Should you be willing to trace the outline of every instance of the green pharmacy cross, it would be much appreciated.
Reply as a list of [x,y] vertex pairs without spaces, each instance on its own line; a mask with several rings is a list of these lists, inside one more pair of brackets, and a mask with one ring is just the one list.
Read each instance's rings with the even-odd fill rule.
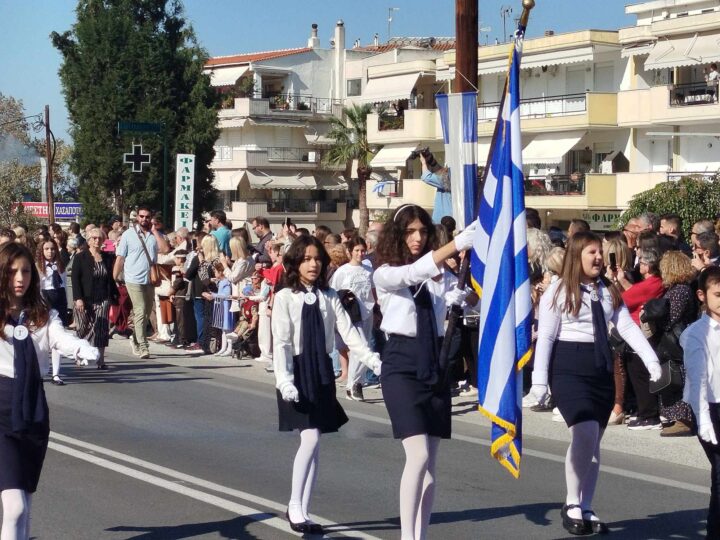
[[151,154],[142,152],[142,145],[138,144],[132,144],[133,150],[131,153],[124,153],[124,164],[132,164],[132,172],[136,173],[138,172],[142,172],[144,164],[149,164],[151,161]]

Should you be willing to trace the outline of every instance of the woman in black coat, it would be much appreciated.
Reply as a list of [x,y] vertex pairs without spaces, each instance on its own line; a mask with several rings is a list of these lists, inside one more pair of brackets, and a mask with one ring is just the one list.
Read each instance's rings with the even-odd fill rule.
[[109,305],[118,303],[119,294],[117,286],[112,276],[114,256],[101,250],[104,239],[104,234],[99,228],[91,230],[87,238],[88,249],[78,253],[74,258],[72,275],[73,293],[77,333],[80,338],[86,339],[94,346],[98,348],[100,353],[97,363],[97,369],[107,369],[104,357],[104,351],[109,341]]

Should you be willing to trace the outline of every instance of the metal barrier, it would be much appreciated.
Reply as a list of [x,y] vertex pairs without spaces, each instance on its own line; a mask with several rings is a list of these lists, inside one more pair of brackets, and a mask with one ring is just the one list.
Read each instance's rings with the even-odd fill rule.
[[669,89],[669,107],[677,107],[717,103],[718,97],[718,84],[711,84],[703,81],[683,84],[671,85]]
[[[520,104],[520,118],[542,117],[583,113],[587,111],[587,95],[583,93],[557,96],[547,96],[535,98],[521,99]],[[478,116],[479,120],[495,120],[498,115],[500,102],[485,102],[478,105]]]
[[531,196],[556,195],[584,195],[586,184],[584,175],[576,175],[530,176],[525,177],[525,194]]

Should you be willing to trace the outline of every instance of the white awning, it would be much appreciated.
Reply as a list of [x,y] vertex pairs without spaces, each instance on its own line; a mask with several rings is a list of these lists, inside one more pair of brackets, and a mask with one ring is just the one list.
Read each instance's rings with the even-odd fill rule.
[[353,101],[369,103],[391,101],[403,99],[409,99],[421,73],[411,73],[409,74],[392,76],[370,79],[367,83],[362,95],[352,99]]
[[306,189],[311,190],[317,188],[316,180],[312,175],[303,171],[296,173],[285,170],[269,170],[251,169],[246,171],[251,188],[256,189]]
[[[522,69],[538,68],[544,66],[562,65],[583,62],[589,62],[593,61],[594,55],[592,45],[578,48],[534,54],[524,54],[521,65]],[[505,57],[500,59],[479,63],[478,75],[482,75],[504,72],[508,70],[509,64],[509,58]]]
[[301,121],[293,122],[288,120],[278,119],[263,119],[253,118],[248,121],[252,125],[260,126],[277,127],[302,128],[306,128],[306,123]]
[[486,165],[492,139],[490,138],[483,138],[478,140],[477,155],[477,164],[480,166],[484,166]]
[[245,170],[215,170],[214,175],[213,184],[214,188],[220,191],[234,191],[243,178],[246,172]]
[[418,145],[398,144],[387,144],[375,155],[370,164],[373,168],[390,168],[405,167],[410,154],[417,149]]
[[670,69],[683,66],[698,65],[720,60],[720,35],[697,35],[689,37],[659,40],[650,53],[645,63],[645,69]]
[[640,55],[649,54],[652,50],[655,45],[655,42],[648,42],[646,43],[634,44],[630,46],[624,47],[621,51],[621,58],[628,58],[633,56]]
[[577,131],[573,132],[543,133],[535,137],[522,151],[523,164],[557,164],[561,163],[564,156],[582,139],[586,132],[582,131]]
[[328,190],[332,191],[337,190],[348,190],[348,185],[345,179],[342,175],[323,175],[315,174],[315,177],[317,185],[316,189],[321,190]]
[[227,86],[231,86],[235,84],[239,78],[247,72],[250,66],[236,66],[234,67],[227,67],[214,69],[210,71],[211,85],[215,87]]

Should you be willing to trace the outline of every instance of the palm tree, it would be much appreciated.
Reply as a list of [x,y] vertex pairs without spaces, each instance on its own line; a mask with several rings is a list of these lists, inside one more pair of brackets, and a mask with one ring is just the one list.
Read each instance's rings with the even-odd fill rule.
[[368,164],[369,159],[374,153],[371,149],[367,139],[367,116],[372,110],[372,105],[368,104],[343,107],[343,120],[335,117],[331,118],[328,137],[335,140],[333,145],[324,155],[323,160],[326,165],[346,165],[346,171],[348,178],[354,160],[358,160],[357,175],[358,173],[359,225],[360,233],[363,237],[367,230],[369,222],[369,211],[367,207],[366,183],[372,171]]

